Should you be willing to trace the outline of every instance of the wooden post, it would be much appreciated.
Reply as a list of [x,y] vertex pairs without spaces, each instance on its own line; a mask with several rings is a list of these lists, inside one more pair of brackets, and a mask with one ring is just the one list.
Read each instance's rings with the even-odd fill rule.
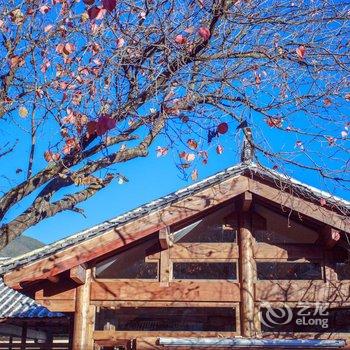
[[22,327],[21,342],[21,348],[19,349],[24,350],[26,349],[27,332],[27,325],[25,322]]
[[252,199],[251,193],[245,192],[237,201],[237,208],[239,212],[239,235],[238,239],[240,259],[239,257],[239,263],[241,298],[240,308],[241,322],[241,335],[247,337],[251,337],[260,333],[260,324],[257,309],[255,305],[254,288],[256,277],[256,265],[253,253],[253,236],[251,230],[252,222],[252,216],[250,210]]
[[76,302],[74,318],[73,348],[71,349],[76,350],[92,350],[94,346],[91,346],[91,342],[93,345],[93,340],[88,338],[91,337],[89,324],[90,316],[90,299],[91,277],[91,269],[86,269],[86,278],[85,283],[81,285],[76,288]]

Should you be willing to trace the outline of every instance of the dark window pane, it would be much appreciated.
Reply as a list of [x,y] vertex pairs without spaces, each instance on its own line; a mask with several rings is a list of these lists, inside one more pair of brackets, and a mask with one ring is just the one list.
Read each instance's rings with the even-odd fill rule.
[[224,228],[222,224],[212,224],[214,225],[207,226],[201,230],[202,231],[197,230],[191,234],[188,234],[179,240],[180,243],[191,243],[195,242],[208,243],[212,242],[213,243],[226,243],[224,242],[232,243],[236,242],[236,229]]
[[257,262],[257,275],[259,280],[303,280],[322,279],[322,271],[320,263],[300,263],[278,262]]
[[221,243],[232,243],[236,242],[237,230],[237,219],[230,206],[225,208],[222,208],[213,213],[209,214],[205,217],[173,233],[175,241],[182,243],[194,243],[192,242],[207,243],[214,242]]
[[99,278],[122,279],[158,279],[158,262],[145,262],[146,256],[153,252],[154,241],[149,241],[131,248],[100,263],[96,267],[96,277]]
[[236,263],[232,262],[226,263],[194,263],[180,262],[182,263],[174,262],[173,265],[173,278],[176,279],[226,279],[233,280],[237,278],[236,271]]
[[230,332],[235,331],[236,327],[235,322],[235,308],[225,308],[177,307],[158,308],[156,307],[142,307],[138,308],[126,307],[115,310],[100,309],[96,317],[96,330],[103,330],[106,324],[112,325],[118,331],[207,331]]
[[350,309],[335,308],[331,309],[321,305],[317,308],[311,307],[295,308],[291,309],[285,308],[261,308],[261,326],[263,332],[276,332],[321,333],[350,333]]
[[350,265],[347,261],[347,263],[336,263],[335,266],[335,270],[338,276],[338,279],[341,280],[350,280]]

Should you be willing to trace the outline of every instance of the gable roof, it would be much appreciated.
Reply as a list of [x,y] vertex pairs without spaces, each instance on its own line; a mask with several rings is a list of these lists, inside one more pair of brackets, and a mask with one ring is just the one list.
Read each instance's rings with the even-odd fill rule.
[[0,278],[0,319],[9,318],[54,318],[65,317],[65,315],[61,313],[55,312],[51,312],[46,308],[37,303],[32,299],[10,288],[5,285],[2,278]]
[[[230,179],[234,179],[243,176],[251,181],[251,185],[247,184],[246,188],[241,191],[250,190],[255,194],[264,196],[259,187],[253,182],[257,179],[262,183],[266,182],[272,186],[268,188],[278,188],[279,193],[287,193],[287,195],[301,198],[309,202],[314,203],[319,207],[321,199],[325,199],[327,204],[323,211],[322,215],[318,217],[320,221],[324,220],[328,224],[334,222],[329,219],[329,213],[334,212],[337,214],[337,220],[334,224],[335,227],[339,221],[340,230],[350,231],[350,225],[348,221],[342,222],[338,216],[349,216],[350,212],[350,202],[349,202],[325,192],[304,184],[294,179],[281,174],[275,171],[253,163],[246,164],[241,163],[236,165],[192,185],[141,206],[124,214],[66,238],[23,255],[7,261],[0,267],[0,274],[3,275],[28,264],[32,264],[36,262],[75,246],[85,243],[97,237],[101,237],[106,233],[112,230],[117,232],[119,228],[136,220],[156,212],[173,205],[184,199],[192,197],[213,186],[218,185]],[[314,207],[306,210],[306,216],[310,211],[315,211],[315,205],[313,204]],[[240,193],[232,193],[232,198]],[[270,196],[271,201],[276,199]],[[288,207],[287,201],[283,204]],[[120,240],[124,237],[116,237]],[[77,261],[76,266],[81,262]],[[270,191],[265,191],[265,193],[270,193]]]

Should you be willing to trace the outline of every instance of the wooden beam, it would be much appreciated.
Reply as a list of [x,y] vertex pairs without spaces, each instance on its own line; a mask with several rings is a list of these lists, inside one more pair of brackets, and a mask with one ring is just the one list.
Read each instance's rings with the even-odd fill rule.
[[326,225],[322,231],[322,240],[325,247],[325,248],[330,249],[334,247],[339,241],[341,237],[340,231],[334,228]]
[[238,251],[238,245],[233,243],[176,243],[170,250],[170,258],[173,260],[193,260],[203,259],[208,261],[217,260],[227,260],[238,259],[239,256]]
[[91,301],[105,301],[109,300],[113,301],[126,301],[130,300],[137,301],[189,301],[209,301],[232,302],[240,300],[240,289],[238,283],[227,281],[172,281],[167,285],[162,285],[158,282],[146,282],[134,280],[126,281],[97,281],[92,281],[91,288]]
[[86,277],[86,269],[82,265],[78,265],[70,269],[70,278],[75,282],[80,285],[85,283]]
[[85,284],[78,286],[76,292],[76,307],[74,317],[74,324],[73,345],[72,350],[94,350],[90,347],[89,334],[89,313],[90,299],[91,277],[91,269],[86,270],[86,279]]
[[236,210],[240,212],[247,212],[250,210],[252,203],[253,198],[252,197],[252,193],[248,191],[245,191],[245,192],[238,196],[237,195],[236,202]]
[[256,259],[273,261],[276,260],[287,260],[285,259],[294,260],[302,260],[306,261],[315,260],[319,260],[323,259],[324,252],[321,246],[307,246],[307,247],[296,244],[288,244],[281,246],[273,245],[266,243],[259,243],[254,245],[253,250],[255,260]]
[[67,300],[63,299],[59,300],[53,299],[35,299],[38,303],[50,310],[52,312],[75,312],[75,300],[73,299]]
[[169,226],[167,226],[165,227],[160,229],[159,232],[159,242],[162,249],[169,249],[172,245],[173,247],[173,243],[170,239],[170,230]]
[[350,233],[350,218],[343,215],[341,215],[322,206],[298,197],[293,194],[287,187],[283,189],[283,191],[272,186],[255,180],[249,179],[249,191],[255,194],[273,202],[283,207],[286,207],[308,217],[317,221],[346,232]]
[[251,213],[243,211],[244,209],[244,203],[241,208],[242,210],[239,214],[239,231],[238,240],[240,257],[239,261],[241,301],[240,314],[241,321],[240,324],[242,336],[249,337],[256,336],[260,331],[260,322],[256,311],[254,293],[254,282],[256,279],[256,266],[253,254],[253,236],[251,230]]
[[34,281],[56,275],[73,267],[91,260],[145,237],[157,231],[165,226],[170,226],[173,224],[189,218],[198,214],[203,211],[225,202],[242,193],[248,189],[248,179],[242,175],[237,177],[229,179],[205,189],[197,194],[179,201],[161,209],[144,216],[131,222],[116,227],[98,236],[82,242],[59,252],[54,255],[21,267],[5,274],[4,279],[5,283],[12,288],[21,289],[21,283]]

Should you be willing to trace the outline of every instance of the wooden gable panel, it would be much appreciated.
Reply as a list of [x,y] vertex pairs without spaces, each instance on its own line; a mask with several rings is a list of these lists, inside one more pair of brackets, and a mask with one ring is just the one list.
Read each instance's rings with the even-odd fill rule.
[[192,196],[179,201],[165,208],[108,231],[98,236],[57,253],[53,256],[46,258],[7,273],[4,277],[5,282],[9,287],[20,289],[21,283],[34,281],[56,275],[73,267],[87,262],[149,235],[164,227],[189,218],[226,201],[246,191],[248,187],[248,178],[241,176],[236,178],[226,180],[218,184],[204,190]]
[[350,218],[339,214],[326,208],[296,196],[291,193],[289,188],[286,187],[283,191],[270,185],[250,179],[249,180],[249,189],[252,193],[275,203],[282,207],[286,207],[310,218],[343,231],[350,233]]

